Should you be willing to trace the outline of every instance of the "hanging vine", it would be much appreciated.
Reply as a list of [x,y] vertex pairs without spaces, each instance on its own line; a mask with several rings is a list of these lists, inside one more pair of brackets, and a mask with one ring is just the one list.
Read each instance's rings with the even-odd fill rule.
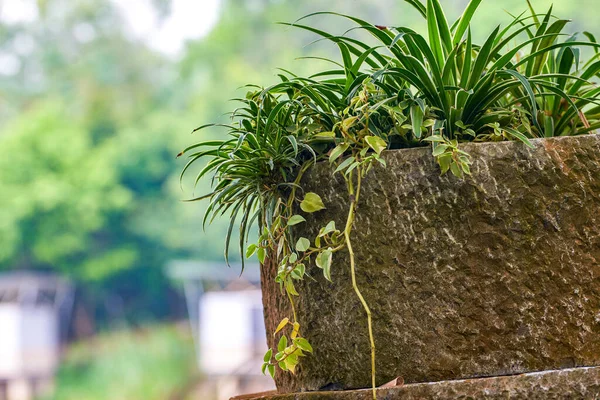
[[[258,244],[249,246],[247,255],[252,255],[255,251],[259,251],[259,258],[263,263],[266,257],[279,261],[276,280],[289,299],[292,311],[291,317],[285,317],[274,331],[274,336],[287,327],[291,326],[289,337],[285,334],[281,334],[276,350],[270,348],[265,355],[262,370],[267,371],[273,376],[276,365],[292,374],[305,352],[312,352],[312,347],[306,338],[300,336],[300,326],[295,309],[294,297],[299,295],[294,286],[294,280],[302,280],[306,273],[306,265],[314,258],[316,266],[322,269],[325,278],[331,282],[331,270],[333,254],[346,249],[349,255],[349,266],[353,289],[367,316],[371,354],[371,371],[373,394],[375,399],[375,362],[376,348],[373,335],[371,311],[357,284],[355,258],[352,246],[351,237],[361,190],[362,179],[376,162],[386,165],[380,154],[388,145],[383,139],[371,135],[369,129],[369,94],[378,92],[375,86],[366,80],[362,89],[342,114],[343,118],[334,126],[335,136],[340,138],[328,156],[330,163],[335,165],[334,173],[342,174],[346,183],[349,202],[349,208],[344,231],[336,230],[335,221],[330,221],[320,229],[318,234],[313,240],[303,237],[298,238],[292,247],[292,237],[290,228],[306,221],[302,215],[294,214],[297,189],[304,173],[313,162],[308,160],[301,168],[286,203],[278,199],[273,222],[269,228],[264,229]],[[325,206],[319,194],[308,192],[299,204],[299,208],[306,214],[322,210]]]

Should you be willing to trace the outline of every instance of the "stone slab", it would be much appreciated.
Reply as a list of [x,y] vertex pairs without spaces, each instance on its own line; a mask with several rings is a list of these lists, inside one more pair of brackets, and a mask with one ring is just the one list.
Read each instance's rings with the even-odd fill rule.
[[[377,400],[423,400],[427,399],[438,400],[472,399],[501,400],[533,400],[596,399],[600,398],[600,367],[580,367],[571,369],[547,371],[508,376],[444,381],[429,383],[406,384],[398,387],[377,389]],[[350,391],[309,392],[284,394],[268,393],[235,397],[231,400],[372,400],[372,391],[363,389]]]

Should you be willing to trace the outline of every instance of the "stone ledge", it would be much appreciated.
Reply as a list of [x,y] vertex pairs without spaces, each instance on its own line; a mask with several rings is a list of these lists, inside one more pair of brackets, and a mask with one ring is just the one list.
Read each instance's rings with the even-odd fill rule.
[[[428,399],[448,400],[453,399],[538,399],[542,400],[563,399],[600,399],[600,367],[579,367],[569,369],[545,371],[516,375],[423,383],[409,384],[391,388],[377,389],[378,400],[386,400],[399,399],[405,400]],[[234,397],[233,400],[371,400],[371,390],[359,390],[279,394],[272,392]]]

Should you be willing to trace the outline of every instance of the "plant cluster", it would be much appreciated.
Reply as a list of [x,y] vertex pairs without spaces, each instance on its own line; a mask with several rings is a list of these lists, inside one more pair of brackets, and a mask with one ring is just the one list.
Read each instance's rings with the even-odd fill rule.
[[[382,150],[430,145],[443,174],[449,171],[459,178],[470,174],[470,156],[460,149],[460,142],[518,140],[530,147],[532,138],[585,134],[600,127],[599,89],[593,82],[600,70],[599,46],[592,34],[570,35],[563,33],[568,21],[554,17],[551,8],[546,14],[537,14],[529,3],[529,13],[516,16],[508,26],[495,28],[482,44],[472,40],[470,21],[482,0],[471,0],[460,18],[449,25],[438,0],[405,0],[421,13],[427,23],[427,35],[422,35],[407,27],[378,26],[354,17],[331,13],[313,13],[290,25],[313,32],[338,46],[342,61],[326,60],[333,66],[310,77],[300,77],[284,70],[277,85],[250,92],[233,113],[226,139],[198,143],[182,151],[191,158],[183,172],[200,159],[211,158],[197,176],[213,175],[215,191],[193,200],[210,199],[204,222],[225,214],[231,219],[226,242],[226,258],[233,227],[239,222],[240,235],[239,248],[244,253],[249,231],[257,221],[261,233],[258,243],[248,246],[246,256],[257,253],[261,264],[268,258],[279,266],[276,278],[294,308],[294,281],[305,278],[308,263],[315,262],[330,280],[332,256],[337,251],[348,250],[354,289],[365,309],[371,328],[370,311],[356,284],[354,260],[350,238],[361,181],[376,162],[385,165]],[[295,237],[293,227],[305,220],[297,211],[316,212],[325,206],[316,193],[302,193],[301,180],[307,169],[316,162],[329,159],[333,172],[342,174],[347,183],[349,204],[348,221],[343,231],[337,230],[333,221],[326,224],[316,238]],[[313,350],[308,340],[300,335],[300,324],[294,316],[282,320],[275,334],[291,326],[289,337],[282,333],[277,350],[267,352],[263,369],[274,375],[275,365],[293,373],[300,357]],[[347,18],[375,39],[375,45],[355,38],[348,34],[335,35],[300,22],[318,15]],[[594,49],[591,58],[585,63],[580,58],[582,46]],[[371,334],[373,385],[375,345]]]

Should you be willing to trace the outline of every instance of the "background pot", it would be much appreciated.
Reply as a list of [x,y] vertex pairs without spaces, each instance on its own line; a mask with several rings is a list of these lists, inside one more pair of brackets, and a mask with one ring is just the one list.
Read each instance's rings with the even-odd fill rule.
[[[407,383],[517,373],[540,370],[600,364],[600,136],[588,136],[534,140],[535,150],[516,142],[467,144],[462,148],[471,154],[473,175],[461,181],[449,174],[441,176],[428,147],[384,152],[387,168],[375,167],[363,181],[363,188],[352,239],[357,261],[358,283],[372,309],[377,350],[377,377],[379,385],[401,375]],[[296,287],[301,294],[297,307],[303,335],[313,344],[315,355],[304,358],[296,375],[278,372],[275,380],[280,391],[357,388],[370,386],[370,360],[366,316],[351,287],[347,254],[337,253],[332,268],[333,283],[328,282],[314,265],[307,270],[316,280],[307,279]],[[311,170],[304,178],[303,189],[321,194],[327,209],[306,217],[307,223],[298,225],[297,234],[313,239],[318,229],[332,219],[342,228],[348,208],[347,194],[342,178],[333,176],[329,165],[323,162]],[[290,315],[288,302],[274,282],[275,266],[267,262],[261,271],[267,332],[273,332],[281,318]],[[269,344],[273,346],[273,337],[268,335]]]

